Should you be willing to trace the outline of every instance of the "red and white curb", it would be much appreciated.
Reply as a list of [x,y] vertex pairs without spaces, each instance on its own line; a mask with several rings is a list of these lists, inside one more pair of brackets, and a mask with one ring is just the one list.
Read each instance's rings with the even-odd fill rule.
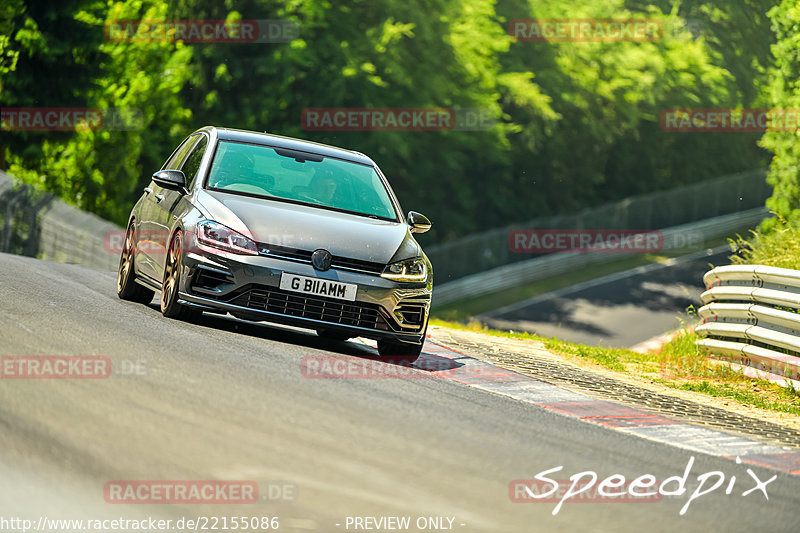
[[[681,448],[734,460],[739,456],[743,462],[800,476],[800,449],[767,444],[714,429],[707,428],[643,410],[608,401],[600,400],[540,380],[498,367],[435,343],[428,339],[423,353],[414,366],[425,369],[445,368],[431,371],[438,376],[497,394],[506,396],[571,417],[619,431]],[[443,365],[443,359],[449,361]]]
[[660,352],[664,345],[685,332],[690,333],[693,329],[693,327],[685,330],[681,329],[657,336],[646,341],[629,348],[632,351],[643,354],[648,353],[656,353]]

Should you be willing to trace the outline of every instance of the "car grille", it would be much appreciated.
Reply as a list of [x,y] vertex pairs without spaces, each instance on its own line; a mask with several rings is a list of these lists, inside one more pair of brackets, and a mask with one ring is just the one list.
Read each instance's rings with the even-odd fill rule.
[[[258,243],[259,254],[263,256],[272,257],[311,264],[311,258],[313,251],[299,249],[271,244],[265,243]],[[332,256],[332,261],[331,268],[378,275],[383,272],[385,265],[377,262],[373,262],[338,256]]]
[[372,329],[387,330],[387,323],[379,311],[377,306],[356,302],[346,302],[314,296],[307,296],[268,287],[257,287],[248,290],[234,297],[229,303],[243,307],[297,317],[311,319],[336,324]]

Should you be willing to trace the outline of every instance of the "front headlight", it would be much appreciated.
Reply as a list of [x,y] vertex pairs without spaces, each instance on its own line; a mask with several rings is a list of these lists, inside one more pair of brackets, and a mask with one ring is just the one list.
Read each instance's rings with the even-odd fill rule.
[[384,278],[395,281],[408,282],[421,282],[426,280],[428,272],[426,263],[422,257],[418,257],[411,259],[405,260],[393,263],[387,266],[381,275]]
[[244,235],[236,231],[214,221],[206,220],[198,224],[197,238],[199,243],[205,245],[238,254],[258,255],[258,250],[255,241]]

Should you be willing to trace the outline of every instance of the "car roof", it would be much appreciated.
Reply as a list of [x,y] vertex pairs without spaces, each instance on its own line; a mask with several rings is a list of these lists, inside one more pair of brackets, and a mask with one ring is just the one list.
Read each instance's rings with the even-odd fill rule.
[[315,142],[266,133],[210,126],[206,126],[197,131],[215,131],[219,139],[265,145],[281,148],[300,151],[347,160],[372,166],[376,166],[372,159],[361,153]]

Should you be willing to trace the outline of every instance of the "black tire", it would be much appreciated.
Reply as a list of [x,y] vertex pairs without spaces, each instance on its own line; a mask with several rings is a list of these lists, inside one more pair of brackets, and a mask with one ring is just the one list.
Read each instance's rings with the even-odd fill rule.
[[424,342],[424,336],[420,343],[406,343],[388,340],[378,340],[378,349],[379,353],[383,359],[398,364],[410,364],[415,362],[421,353]]
[[318,336],[327,339],[343,342],[353,337],[351,335],[340,331],[329,329],[317,329],[316,331]]
[[132,222],[126,232],[124,245],[120,257],[117,282],[117,294],[120,299],[140,303],[147,304],[151,302],[154,295],[153,291],[135,282],[135,232],[134,225]]
[[198,318],[203,314],[201,310],[191,308],[178,303],[182,264],[183,253],[182,240],[182,234],[179,232],[173,236],[168,249],[161,294],[160,306],[163,316],[174,319],[183,320],[193,320]]

